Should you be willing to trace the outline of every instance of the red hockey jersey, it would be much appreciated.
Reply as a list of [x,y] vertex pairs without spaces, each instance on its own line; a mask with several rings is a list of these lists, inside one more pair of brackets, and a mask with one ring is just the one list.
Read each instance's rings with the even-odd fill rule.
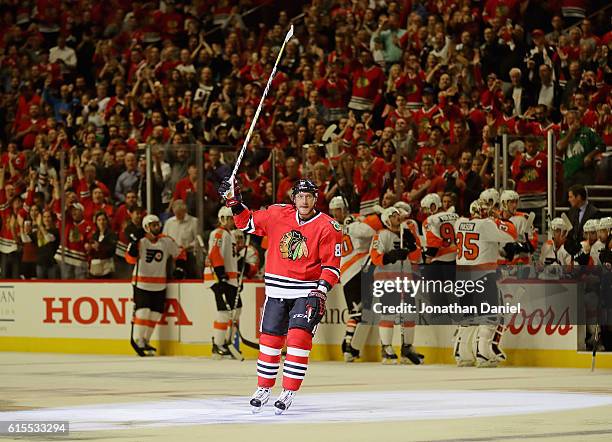
[[308,296],[311,290],[317,289],[327,292],[329,288],[318,282],[323,279],[331,288],[337,283],[340,275],[340,266],[342,234],[342,228],[333,218],[321,212],[305,222],[300,222],[295,208],[291,205],[279,204],[253,212],[247,209],[234,216],[236,226],[245,232],[261,236],[269,236],[264,278],[266,295],[270,297],[291,299]]

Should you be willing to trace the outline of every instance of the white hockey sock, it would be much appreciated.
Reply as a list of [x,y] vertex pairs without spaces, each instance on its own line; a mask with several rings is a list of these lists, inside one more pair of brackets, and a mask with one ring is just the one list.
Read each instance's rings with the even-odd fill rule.
[[133,321],[134,321],[134,327],[133,338],[139,347],[143,347],[147,329],[149,325],[149,320],[150,308],[141,308],[136,310]]
[[149,315],[149,317],[150,325],[146,328],[145,335],[145,342],[149,342],[153,333],[155,329],[156,324],[158,323],[162,316],[162,314],[158,312],[151,311]]
[[218,311],[214,323],[213,338],[216,345],[220,346],[225,344],[227,331],[228,329],[230,318],[230,312],[226,311]]
[[394,329],[394,325],[392,321],[379,321],[379,333],[382,346],[392,345],[393,333]]
[[415,332],[415,327],[413,323],[409,323],[411,324],[403,324],[402,331],[403,343],[406,344],[413,344],[414,340]]

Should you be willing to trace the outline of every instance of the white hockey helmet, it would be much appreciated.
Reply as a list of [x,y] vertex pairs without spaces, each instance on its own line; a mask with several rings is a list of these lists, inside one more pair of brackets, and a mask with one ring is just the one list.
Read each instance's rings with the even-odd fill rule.
[[401,215],[403,211],[406,216],[410,216],[412,210],[410,205],[407,203],[403,201],[399,201],[392,206],[399,209]]
[[161,224],[160,219],[155,215],[151,214],[144,216],[142,223],[142,228],[148,233],[152,233],[150,229],[150,225],[154,223],[156,223]]
[[484,201],[478,200],[474,200],[470,205],[469,209],[470,215],[471,217],[476,218],[482,218],[487,216],[487,214],[483,212],[488,212],[488,206]]
[[[441,197],[436,193],[429,193],[422,198],[421,203],[421,208],[427,213],[434,213],[438,211],[442,206]],[[434,211],[430,210],[432,205],[436,206],[435,207]]]
[[598,228],[599,221],[595,219],[590,219],[585,222],[585,223],[583,227],[583,232],[587,233],[588,232],[595,232],[599,229]]
[[224,206],[219,209],[218,214],[218,219],[221,224],[225,224],[225,219],[229,217],[233,217],[233,214],[231,208]]
[[516,191],[512,190],[505,190],[501,193],[500,198],[500,205],[502,209],[507,210],[508,210],[507,202],[511,201],[515,201],[513,200],[519,201],[519,195]]
[[498,191],[494,188],[490,188],[483,191],[482,191],[479,198],[489,204],[489,206],[493,206],[499,204],[500,200],[500,195]]
[[398,208],[394,207],[389,207],[382,212],[381,219],[382,223],[388,228],[392,227],[391,226],[390,218],[393,214],[398,213],[396,214],[401,214]]
[[557,217],[553,219],[552,218],[550,225],[551,230],[558,230],[565,231],[565,232],[569,231],[568,227],[565,222],[561,217]]
[[597,228],[599,230],[608,230],[608,231],[612,230],[612,217],[604,217],[599,220]]
[[345,198],[341,196],[336,196],[331,199],[331,200],[329,204],[329,208],[330,210],[335,209],[341,209],[348,210],[348,205]]

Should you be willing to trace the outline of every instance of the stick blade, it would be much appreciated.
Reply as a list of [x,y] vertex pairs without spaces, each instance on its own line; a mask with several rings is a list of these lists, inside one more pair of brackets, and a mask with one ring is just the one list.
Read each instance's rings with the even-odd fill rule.
[[561,216],[561,217],[563,220],[568,231],[569,231],[573,229],[573,226],[567,215],[564,212]]
[[284,42],[286,43],[293,37],[294,31],[294,27],[292,23],[290,27],[290,28],[285,37]]

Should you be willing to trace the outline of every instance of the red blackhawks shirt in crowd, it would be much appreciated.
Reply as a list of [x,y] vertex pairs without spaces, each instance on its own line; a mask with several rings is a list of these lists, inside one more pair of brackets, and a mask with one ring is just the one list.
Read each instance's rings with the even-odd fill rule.
[[293,299],[307,296],[311,290],[319,289],[325,292],[329,289],[318,282],[323,279],[331,288],[338,282],[340,274],[342,227],[332,218],[326,214],[319,212],[307,221],[299,220],[297,211],[293,205],[278,204],[253,212],[247,209],[234,216],[235,225],[246,233],[269,237],[264,279],[266,295],[273,298]]
[[535,156],[531,156],[526,153],[519,153],[513,162],[511,168],[512,175],[516,181],[516,190],[519,194],[534,193],[539,193],[546,192],[547,186],[547,155],[543,152],[537,152]]

